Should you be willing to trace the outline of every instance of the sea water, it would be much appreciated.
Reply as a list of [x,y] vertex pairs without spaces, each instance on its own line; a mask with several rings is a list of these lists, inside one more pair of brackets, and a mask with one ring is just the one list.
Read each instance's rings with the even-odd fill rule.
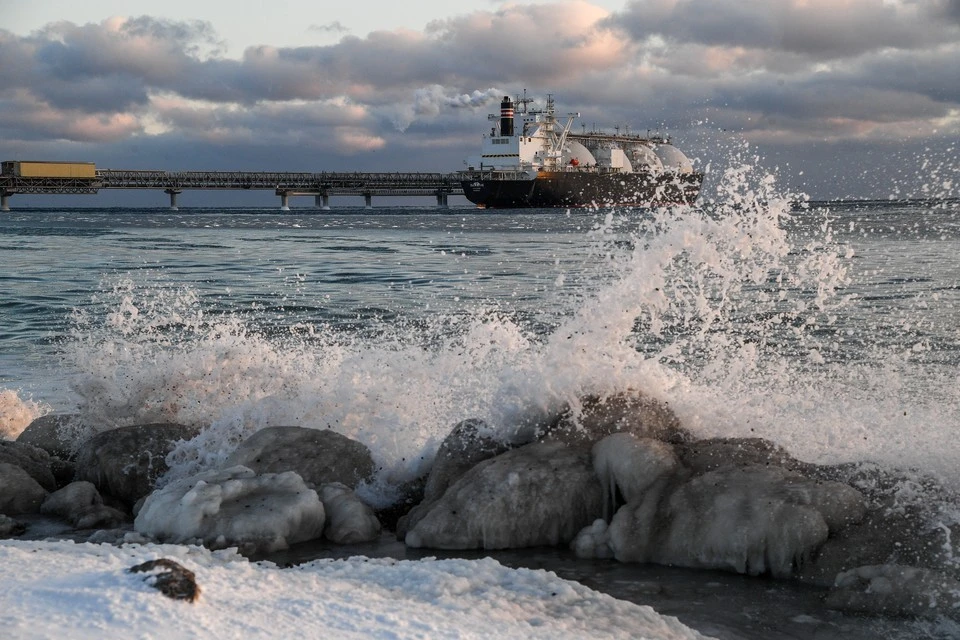
[[[817,203],[781,191],[774,178],[748,163],[732,162],[714,172],[697,208],[478,211],[470,208],[404,207],[301,209],[17,209],[0,216],[0,432],[13,438],[31,419],[47,411],[78,413],[96,430],[161,420],[201,425],[204,433],[172,453],[167,481],[219,465],[241,440],[266,425],[333,428],[370,446],[381,472],[365,498],[385,505],[393,498],[388,487],[425,473],[442,438],[463,418],[480,418],[505,431],[592,394],[638,388],[667,402],[696,437],[760,436],[781,445],[797,458],[816,463],[869,462],[933,476],[960,491],[960,324],[960,208],[949,180],[936,186],[928,199]],[[703,618],[728,616],[722,600],[700,617],[700,629],[728,637],[764,637],[750,630],[766,605],[785,638],[875,633],[874,621],[846,627],[814,604],[793,610],[760,597],[744,617],[711,627]],[[674,600],[628,587],[670,577],[624,579],[622,573],[644,569],[609,568],[593,577],[595,563],[580,564],[579,578],[678,615],[702,609],[703,590],[720,583],[713,573],[692,571]],[[918,628],[887,622],[886,633],[919,634]],[[921,491],[904,489],[904,500],[927,500]],[[944,504],[942,517],[948,525],[960,517]],[[775,582],[766,593],[794,590]]]

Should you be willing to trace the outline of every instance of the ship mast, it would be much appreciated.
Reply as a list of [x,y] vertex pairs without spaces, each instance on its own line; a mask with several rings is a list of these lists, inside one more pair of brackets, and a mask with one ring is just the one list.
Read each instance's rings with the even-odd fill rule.
[[542,155],[544,168],[548,170],[557,170],[560,164],[564,147],[574,119],[579,117],[580,113],[568,113],[566,122],[562,127],[558,136],[557,130],[558,124],[555,112],[555,104],[552,94],[547,94],[547,99],[542,128],[543,142],[543,148]]

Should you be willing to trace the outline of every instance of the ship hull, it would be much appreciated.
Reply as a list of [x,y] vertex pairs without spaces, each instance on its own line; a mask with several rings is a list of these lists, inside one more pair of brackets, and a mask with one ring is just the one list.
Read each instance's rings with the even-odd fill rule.
[[489,208],[574,207],[605,206],[630,206],[645,207],[675,204],[692,204],[699,195],[703,174],[695,172],[681,174],[619,173],[595,173],[582,171],[540,172],[535,178],[504,178],[490,172],[480,172],[465,174],[461,184],[466,198],[481,207]]

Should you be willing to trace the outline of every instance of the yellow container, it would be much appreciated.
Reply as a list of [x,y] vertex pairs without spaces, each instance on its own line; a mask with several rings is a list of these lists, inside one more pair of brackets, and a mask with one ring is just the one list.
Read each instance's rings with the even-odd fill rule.
[[19,161],[19,177],[58,178],[96,178],[96,173],[95,163],[24,161]]

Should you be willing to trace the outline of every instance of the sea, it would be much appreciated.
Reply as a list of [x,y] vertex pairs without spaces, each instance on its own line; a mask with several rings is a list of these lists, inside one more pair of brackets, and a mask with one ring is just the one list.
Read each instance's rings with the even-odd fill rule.
[[[696,207],[479,210],[464,205],[307,208],[282,211],[272,208],[28,208],[25,196],[0,218],[0,435],[15,437],[33,418],[48,412],[77,413],[99,428],[164,421],[201,424],[204,434],[170,454],[171,480],[220,464],[241,439],[268,425],[331,427],[370,446],[381,471],[367,498],[388,504],[391,486],[425,474],[442,439],[463,418],[480,418],[503,430],[531,416],[546,415],[586,395],[636,389],[666,401],[696,437],[752,436],[770,439],[801,460],[824,464],[864,462],[926,474],[960,492],[960,205],[954,183],[944,182],[927,198],[815,202],[782,189],[773,176],[751,165],[735,165],[714,175]],[[825,609],[822,589],[769,579],[712,572],[578,560],[563,549],[491,553],[507,564],[548,569],[618,597],[650,605],[709,635],[724,638],[872,638],[959,637],[960,627],[946,619],[922,621],[860,618]],[[293,550],[277,561],[295,562],[342,552],[321,545]],[[386,541],[360,552],[405,557],[422,555]],[[942,510],[945,524],[960,522],[960,513]],[[918,489],[912,500],[933,500]]]

